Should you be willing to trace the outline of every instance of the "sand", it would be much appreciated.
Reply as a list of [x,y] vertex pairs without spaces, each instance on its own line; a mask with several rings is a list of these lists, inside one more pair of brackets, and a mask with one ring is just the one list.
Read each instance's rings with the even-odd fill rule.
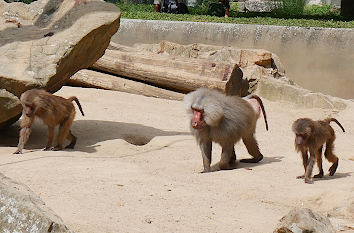
[[[46,144],[47,129],[40,121],[36,122],[31,136],[23,155],[12,155],[17,145],[19,127],[18,123],[0,134],[0,172],[16,181],[26,184],[55,212],[60,216],[68,227],[74,231],[83,233],[100,232],[247,232],[255,233],[272,232],[276,227],[280,218],[296,207],[306,207],[330,217],[334,225],[345,232],[353,232],[354,226],[354,102],[348,101],[349,107],[341,112],[321,109],[309,109],[297,107],[290,103],[273,102],[263,99],[268,116],[270,130],[266,132],[263,117],[258,120],[256,136],[261,150],[265,157],[259,164],[247,164],[239,163],[238,169],[202,174],[202,158],[198,147],[189,132],[188,121],[182,102],[151,98],[119,92],[68,87],[64,87],[56,94],[67,97],[75,95],[79,98],[86,116],[81,116],[78,111],[72,130],[78,138],[76,149],[53,152],[40,151]],[[324,160],[325,177],[310,185],[294,177],[303,173],[300,155],[295,152],[293,143],[294,136],[291,130],[292,121],[300,117],[310,117],[314,119],[321,119],[330,115],[337,118],[347,130],[344,134],[336,125],[332,124],[337,136],[335,151],[340,159],[337,173],[332,177],[327,176],[330,163]],[[236,147],[237,159],[249,157],[245,148],[241,142]],[[217,144],[213,147],[213,163],[219,160],[220,148]]]

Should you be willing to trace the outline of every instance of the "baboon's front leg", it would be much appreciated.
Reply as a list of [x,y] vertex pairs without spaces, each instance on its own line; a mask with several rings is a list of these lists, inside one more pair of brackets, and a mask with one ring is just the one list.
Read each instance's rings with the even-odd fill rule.
[[211,141],[208,141],[204,142],[200,142],[200,148],[202,152],[203,164],[204,168],[203,173],[210,172],[211,157],[212,151],[212,143]]

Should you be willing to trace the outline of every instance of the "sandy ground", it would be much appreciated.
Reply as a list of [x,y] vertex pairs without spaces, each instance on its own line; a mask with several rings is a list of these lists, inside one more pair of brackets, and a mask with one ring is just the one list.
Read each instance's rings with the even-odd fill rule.
[[[75,94],[81,102],[86,116],[82,117],[78,112],[73,125],[73,132],[78,138],[77,147],[73,150],[54,152],[40,151],[46,143],[47,129],[38,120],[23,155],[12,155],[17,144],[19,127],[17,123],[0,135],[0,172],[13,179],[27,185],[53,210],[61,217],[69,228],[76,232],[88,233],[96,232],[271,232],[276,228],[279,219],[295,207],[308,207],[323,214],[331,216],[334,226],[346,232],[354,232],[346,227],[354,227],[354,102],[349,102],[350,106],[346,110],[339,112],[320,109],[307,109],[296,107],[291,104],[263,100],[267,111],[270,130],[266,132],[263,119],[258,120],[257,137],[261,150],[265,157],[260,163],[252,165],[240,163],[238,169],[201,174],[202,160],[199,149],[189,132],[188,122],[182,102],[158,99],[118,92],[68,87],[64,87],[56,94],[67,97]],[[324,161],[325,177],[311,185],[294,178],[303,173],[300,155],[295,152],[293,144],[294,136],[291,130],[292,121],[300,117],[310,117],[314,119],[321,119],[329,115],[336,117],[343,125],[348,132],[344,133],[333,123],[337,135],[335,151],[340,159],[338,171],[333,177],[328,177],[329,162]],[[248,157],[245,147],[240,143],[235,146],[238,159]],[[219,160],[220,149],[219,145],[214,145],[213,156],[214,162]]]

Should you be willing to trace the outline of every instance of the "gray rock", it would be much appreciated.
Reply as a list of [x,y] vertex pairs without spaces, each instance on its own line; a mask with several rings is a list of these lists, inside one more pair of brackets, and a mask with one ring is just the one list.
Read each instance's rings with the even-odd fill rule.
[[[0,107],[0,127],[8,124],[16,120],[21,110],[18,99],[23,92],[34,87],[44,88],[51,92],[55,92],[78,70],[89,67],[103,55],[110,41],[112,35],[118,31],[120,19],[120,10],[112,4],[97,0],[90,1],[74,6],[75,0],[50,0],[36,1],[28,5],[20,2],[7,3],[0,0],[0,88],[13,95],[9,97],[0,96],[2,103]],[[16,101],[18,106],[13,106]]]
[[[16,117],[21,110],[22,110],[19,99],[16,96],[9,92],[4,89],[0,89],[0,108],[2,108],[0,112],[0,122],[5,122],[9,120],[7,119],[14,119],[14,121],[16,121]],[[10,124],[14,122],[8,122]]]
[[66,227],[61,219],[51,210],[27,187],[11,180],[0,173],[0,232],[25,232],[48,233],[48,232],[55,233],[68,233],[73,232]]
[[335,233],[335,230],[331,224],[330,220],[326,217],[309,209],[293,209],[285,216],[280,220],[281,223],[277,229],[272,232],[274,233]]
[[246,0],[242,5],[243,11],[250,12],[270,12],[274,9],[277,8],[278,5],[280,5],[279,1],[260,0]]

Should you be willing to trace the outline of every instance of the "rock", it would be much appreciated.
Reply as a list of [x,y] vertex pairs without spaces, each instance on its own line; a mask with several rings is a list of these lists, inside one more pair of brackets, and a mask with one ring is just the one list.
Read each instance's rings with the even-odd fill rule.
[[239,7],[240,11],[247,12],[270,12],[277,7],[278,4],[277,1],[263,0],[246,0],[242,1],[239,1]]
[[[0,127],[10,123],[19,115],[21,108],[13,105],[23,92],[34,87],[44,88],[51,92],[55,92],[76,72],[91,65],[103,55],[110,41],[111,36],[117,32],[120,19],[120,10],[112,4],[97,0],[89,1],[85,4],[74,6],[75,1],[71,0],[47,0],[35,1],[28,5],[20,2],[8,3],[0,0],[0,55],[0,89],[4,89],[13,95],[4,104],[0,105],[1,116],[0,121]],[[12,105],[11,111],[5,106]]]
[[335,230],[331,224],[330,220],[326,217],[311,210],[306,208],[304,209],[293,209],[285,216],[280,220],[281,223],[277,229],[272,232],[275,233],[302,233],[306,232],[311,233],[335,233]]
[[5,122],[9,120],[7,119],[15,119],[11,122],[7,123],[10,124],[14,123],[17,119],[16,117],[21,110],[22,110],[19,99],[16,96],[9,92],[4,89],[0,89],[0,109],[1,107],[0,114],[0,122]]
[[158,44],[136,44],[134,47],[141,50],[149,51],[155,53],[163,53],[174,56],[179,56],[189,58],[193,58],[208,59],[217,62],[224,62],[232,64],[237,64],[241,69],[243,73],[243,78],[241,90],[241,95],[244,96],[253,92],[257,87],[258,80],[264,76],[274,77],[279,78],[285,76],[285,70],[278,57],[278,56],[266,50],[260,49],[244,49],[228,46],[218,46],[199,44],[182,45],[167,41],[163,41]]
[[[222,61],[228,63],[239,65],[243,73],[241,92],[242,97],[251,93],[256,93],[263,97],[273,101],[285,101],[295,103],[296,105],[313,108],[313,107],[329,109],[336,109],[341,110],[346,108],[346,104],[344,100],[319,93],[312,92],[297,85],[285,76],[285,69],[277,55],[266,50],[260,49],[244,49],[228,46],[219,46],[200,44],[182,45],[166,41],[156,44],[135,44],[134,47],[138,49],[155,53],[163,53],[174,56],[179,56],[189,58],[195,58],[208,59],[214,61]],[[112,43],[110,46],[115,47]]]
[[0,225],[1,232],[40,232],[63,233],[68,233],[73,232],[66,227],[61,219],[52,211],[27,187],[11,180],[0,173]]
[[131,47],[114,44],[114,46],[109,46],[105,53],[92,67],[94,69],[117,75],[121,77],[127,77],[133,80],[151,84],[159,87],[184,93],[195,90],[199,87],[205,87],[219,89],[231,95],[240,95],[241,91],[242,72],[239,66],[234,63],[201,58],[196,59],[194,58],[178,56],[171,56],[162,51],[154,53]]
[[184,94],[168,90],[150,85],[140,82],[138,82],[120,77],[107,74],[95,71],[83,69],[74,74],[67,82],[68,85],[95,88],[99,88],[108,90],[112,90],[142,95],[151,97],[168,99],[179,100],[183,100]]

